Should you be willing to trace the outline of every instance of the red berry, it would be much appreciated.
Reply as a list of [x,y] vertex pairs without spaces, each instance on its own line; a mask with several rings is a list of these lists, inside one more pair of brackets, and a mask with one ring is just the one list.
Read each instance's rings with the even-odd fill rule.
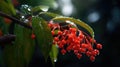
[[63,33],[60,31],[58,31],[58,35],[61,35]]
[[86,54],[87,56],[91,56],[91,52],[89,51],[87,51]]
[[96,51],[92,51],[91,54],[92,56],[96,56],[97,54],[97,52]]
[[52,24],[48,24],[49,27],[52,27]]
[[98,51],[100,50],[95,49],[93,50],[95,51],[98,56],[100,52]]
[[54,37],[54,41],[59,41],[58,37]]
[[80,42],[80,41],[76,39],[74,42],[76,43],[74,44],[79,44]]
[[82,56],[82,54],[78,53],[76,55],[79,60]]
[[61,52],[63,55],[67,52],[66,51],[65,49],[62,49]]
[[69,28],[72,33],[75,33],[76,32],[76,28]]
[[68,34],[68,39],[71,40],[73,39],[73,34]]
[[31,38],[34,39],[35,39],[36,35],[35,37],[35,34],[32,33]]
[[53,31],[51,31],[52,35],[54,35],[56,33]]
[[68,51],[72,50],[71,49],[71,47],[69,46],[65,49]]
[[78,54],[78,50],[74,50],[74,53],[77,54]]
[[94,56],[90,56],[90,59],[92,62],[95,61],[95,57]]
[[92,42],[96,43],[96,39],[95,41],[92,37],[90,40],[91,44]]
[[101,44],[97,44],[96,47],[98,49],[102,49],[102,45]]
[[88,48],[88,45],[83,43],[82,45],[81,43],[81,47],[84,48]]
[[79,48],[79,50],[81,53],[85,53],[86,51],[86,49],[84,48]]
[[57,45],[59,45],[59,48],[63,48],[63,44],[61,43]]
[[88,51],[93,51],[93,48],[92,47],[88,47]]
[[63,40],[61,42],[63,45],[67,43],[65,42],[67,41]]

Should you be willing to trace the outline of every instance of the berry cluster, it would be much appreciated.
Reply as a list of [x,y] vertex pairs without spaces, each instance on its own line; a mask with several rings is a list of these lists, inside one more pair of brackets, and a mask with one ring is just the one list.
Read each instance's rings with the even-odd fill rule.
[[73,51],[74,53],[77,57],[79,59],[81,58],[83,54],[87,55],[90,59],[90,60],[93,61],[95,60],[95,56],[99,55],[100,51],[99,53],[99,49],[102,49],[102,45],[98,43],[90,36],[84,32],[74,27],[70,24],[66,24],[54,23],[50,23],[52,22],[48,23],[49,28],[50,27],[52,35],[53,35],[54,39],[53,38],[53,43],[58,45],[58,46],[61,50],[61,52],[63,55],[67,53],[65,52],[68,52]]

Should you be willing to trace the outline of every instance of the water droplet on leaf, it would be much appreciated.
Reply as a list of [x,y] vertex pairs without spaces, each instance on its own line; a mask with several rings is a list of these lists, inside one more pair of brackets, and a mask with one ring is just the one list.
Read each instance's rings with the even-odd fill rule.
[[54,62],[57,62],[57,59],[54,59]]
[[31,14],[31,6],[27,5],[28,4],[25,4],[21,5],[20,9],[23,14],[28,15],[26,14]]

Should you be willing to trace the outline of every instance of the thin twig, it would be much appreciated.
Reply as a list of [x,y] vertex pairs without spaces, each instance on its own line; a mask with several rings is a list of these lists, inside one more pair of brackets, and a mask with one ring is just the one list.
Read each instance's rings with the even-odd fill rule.
[[13,41],[14,41],[16,36],[11,34],[9,34],[7,35],[1,36],[0,39],[0,45],[10,43]]
[[18,24],[27,28],[32,29],[32,27],[21,21],[11,16],[4,13],[0,11],[0,16],[5,17],[12,20],[13,21]]

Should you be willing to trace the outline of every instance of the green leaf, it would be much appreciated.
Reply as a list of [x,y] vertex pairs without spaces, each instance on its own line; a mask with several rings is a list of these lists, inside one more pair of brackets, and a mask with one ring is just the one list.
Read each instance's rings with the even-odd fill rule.
[[47,12],[49,8],[50,7],[46,6],[40,5],[41,6],[37,6],[33,8],[32,9],[33,14],[35,12]]
[[6,3],[5,0],[0,0],[0,9],[1,11],[10,15],[16,15],[16,12],[12,3],[10,0],[6,0],[8,1]]
[[53,4],[55,0],[18,0],[19,2],[19,3],[23,4],[27,4],[32,6],[45,5],[50,6],[48,7],[53,7]]
[[94,37],[94,31],[93,30],[89,25],[82,21],[81,20],[68,17],[56,17],[52,19],[53,21],[57,20],[62,21],[66,21],[64,22],[68,21],[72,22],[82,27],[87,30],[90,34],[93,39]]
[[60,17],[61,15],[49,12],[40,12],[39,15],[46,15],[53,18],[56,17]]
[[48,26],[46,21],[41,18],[37,17],[33,17],[32,20],[32,24],[33,30],[36,36],[37,41],[40,49],[46,61],[49,55],[49,53],[51,49],[53,39],[50,28]]
[[58,50],[58,49],[57,45],[52,45],[52,50],[51,48],[50,57],[53,65],[54,67],[54,62],[57,62]]
[[59,17],[61,15],[50,12],[40,12],[38,13],[39,17],[43,17],[42,18],[47,20],[48,21],[55,17]]
[[28,29],[18,25],[15,25],[15,33],[16,37],[15,41],[13,45],[12,44],[10,45],[6,45],[4,49],[3,56],[4,54],[5,63],[7,66],[8,67],[26,67],[29,63],[32,57],[34,51],[35,43],[34,45],[34,40],[31,39],[31,35],[32,31]]

